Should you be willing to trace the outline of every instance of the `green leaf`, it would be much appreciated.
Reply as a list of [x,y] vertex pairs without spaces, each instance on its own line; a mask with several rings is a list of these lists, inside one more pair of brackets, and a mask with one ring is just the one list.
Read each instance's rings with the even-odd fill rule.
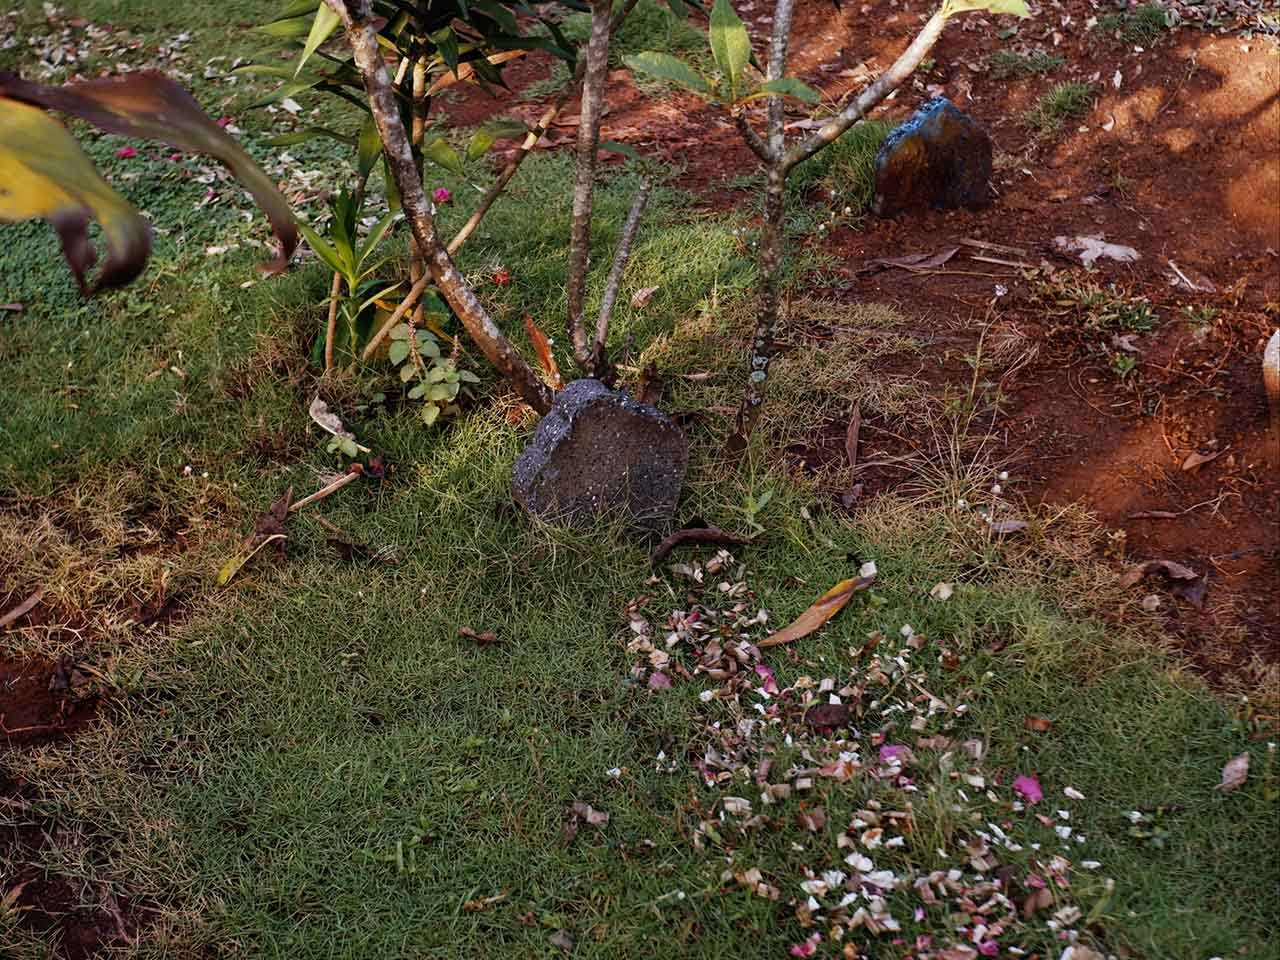
[[413,379],[416,374],[416,367],[412,364],[406,364],[400,368],[399,374],[402,382],[407,382],[412,379]]
[[362,181],[367,180],[382,151],[382,144],[373,116],[369,115],[365,120],[361,128],[357,144],[357,167],[359,176]]
[[410,350],[408,342],[403,340],[398,340],[391,343],[388,354],[389,360],[393,365],[398,366],[409,356]]
[[742,103],[772,95],[780,95],[794,98],[808,104],[816,104],[820,98],[819,93],[795,77],[784,77],[778,79],[764,82],[752,92],[741,99]]
[[420,341],[419,350],[423,355],[433,359],[440,359],[441,353],[438,343],[433,339]]
[[621,155],[636,161],[643,161],[642,155],[631,146],[613,141],[604,140],[599,142],[598,149],[603,150]]
[[282,147],[295,145],[321,137],[326,137],[350,146],[355,146],[356,142],[352,137],[321,126],[308,126],[298,131],[274,137],[266,141],[269,145]]
[[386,233],[394,224],[399,215],[398,212],[389,212],[370,230],[358,253],[358,262],[363,263],[382,240]]
[[389,334],[390,339],[394,341],[407,341],[410,336],[410,327],[405,323],[401,323],[393,327]]
[[713,56],[718,67],[728,83],[730,100],[736,99],[738,86],[743,73],[751,58],[751,48],[750,39],[744,23],[738,16],[729,0],[715,0],[710,17],[709,36]]
[[295,77],[318,48],[329,38],[339,25],[341,21],[337,13],[326,4],[322,3],[317,10],[309,32],[300,58],[295,70]]
[[271,18],[271,22],[295,18],[310,13],[323,3],[323,0],[291,0]]
[[335,249],[307,224],[299,223],[298,228],[314,252],[330,269],[348,279],[351,273],[347,266],[343,263]]
[[429,388],[427,396],[431,400],[436,402],[452,400],[458,391],[458,387],[457,383],[442,382],[433,385]]
[[278,38],[292,39],[306,36],[310,33],[312,25],[312,16],[300,16],[294,18],[275,21],[252,28],[253,32],[259,33]]
[[498,120],[486,124],[479,128],[472,137],[467,148],[467,160],[473,160],[483,155],[498,140],[524,136],[529,130],[523,122],[507,120]]
[[996,14],[1006,14],[1026,18],[1030,16],[1030,12],[1024,0],[945,0],[942,10],[944,18],[960,13],[972,11],[984,11]]
[[427,426],[433,425],[439,417],[441,411],[439,406],[432,404],[423,406],[422,415],[424,422]]
[[407,395],[409,399],[418,400],[427,392],[427,385],[423,383],[419,383],[409,390]]
[[422,146],[422,152],[424,157],[442,168],[461,175],[463,171],[462,163],[457,153],[444,138],[437,138]]
[[458,370],[458,377],[461,382],[474,384],[480,382],[480,378],[474,373],[468,370]]
[[624,62],[631,70],[673,83],[709,99],[715,98],[711,85],[687,64],[671,55],[654,51],[646,51],[624,58]]

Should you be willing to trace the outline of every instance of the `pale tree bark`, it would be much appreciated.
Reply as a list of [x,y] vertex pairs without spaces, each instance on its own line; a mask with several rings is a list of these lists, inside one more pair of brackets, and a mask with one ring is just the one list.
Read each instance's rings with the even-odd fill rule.
[[[728,443],[730,451],[741,450],[757,421],[776,347],[779,294],[778,273],[782,258],[786,179],[793,168],[832,143],[883,101],[911,75],[939,39],[947,19],[940,8],[893,64],[855,99],[811,135],[787,148],[784,135],[783,97],[767,97],[767,140],[762,140],[741,112],[734,118],[745,141],[764,162],[767,176],[764,214],[758,259],[760,293],[756,329],[753,337],[743,400],[738,412],[735,431]],[[777,0],[766,76],[770,81],[784,76],[795,0]]]
[[475,343],[524,400],[541,414],[549,411],[552,402],[551,391],[500,331],[450,258],[438,236],[431,213],[431,207],[416,168],[408,134],[402,122],[377,42],[377,28],[372,19],[368,0],[324,0],[343,22],[354,56],[354,61],[362,76],[389,170],[399,191],[403,210],[411,230],[425,257],[428,273]]
[[652,179],[644,176],[634,198],[619,241],[609,275],[606,281],[596,325],[596,333],[591,355],[591,374],[599,378],[605,373],[608,366],[606,351],[607,336],[621,283],[631,254],[631,249],[653,186]]
[[[412,83],[412,120],[411,141],[412,147],[419,151],[418,158],[418,174],[420,181],[424,174],[424,162],[420,152],[425,135],[427,115],[426,93],[427,89],[427,58],[421,55],[413,64]],[[410,280],[416,284],[426,273],[425,259],[423,253],[416,240],[411,238]],[[424,306],[420,302],[414,309],[412,321],[415,327],[421,324],[424,317]]]
[[331,284],[331,288],[327,319],[324,352],[324,371],[327,373],[331,371],[334,365],[334,359],[338,311],[343,279],[340,273],[334,272]]
[[592,373],[592,354],[585,324],[585,299],[594,185],[604,84],[607,72],[611,13],[611,0],[593,0],[579,121],[570,241],[566,281],[568,312],[568,330],[576,363],[586,373]]

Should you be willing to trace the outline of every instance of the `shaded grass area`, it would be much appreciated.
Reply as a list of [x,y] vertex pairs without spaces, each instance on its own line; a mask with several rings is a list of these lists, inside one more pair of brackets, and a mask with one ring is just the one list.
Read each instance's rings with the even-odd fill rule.
[[[700,700],[701,678],[655,693],[631,679],[626,604],[644,594],[653,617],[688,606],[690,586],[665,571],[652,581],[645,538],[617,526],[577,533],[535,524],[509,510],[509,469],[531,426],[496,384],[459,420],[425,431],[411,409],[348,417],[362,440],[397,464],[386,486],[358,485],[291,521],[288,561],[256,560],[227,591],[213,591],[212,576],[260,511],[288,485],[310,491],[329,462],[304,417],[316,376],[305,364],[328,280],[318,265],[245,289],[257,249],[206,258],[203,246],[241,235],[235,216],[189,213],[189,185],[175,181],[131,195],[171,232],[140,287],[81,305],[42,226],[5,227],[4,274],[29,310],[6,322],[0,350],[5,496],[0,535],[6,589],[47,588],[50,607],[80,633],[40,626],[3,635],[6,651],[74,652],[104,668],[115,691],[100,723],[71,744],[5,756],[4,771],[24,777],[39,797],[32,810],[4,807],[5,825],[40,817],[58,822],[41,861],[93,903],[105,882],[121,902],[148,904],[138,956],[439,957],[561,956],[550,937],[563,930],[581,958],[781,956],[806,934],[791,905],[804,872],[842,865],[837,835],[869,800],[915,805],[916,837],[889,861],[904,871],[950,865],[933,852],[978,827],[944,778],[911,793],[862,778],[772,808],[767,831],[727,825],[708,851],[694,848],[693,831],[726,795],[758,796],[750,781],[707,788],[695,771],[709,723],[729,717]],[[820,633],[767,657],[784,687],[804,676],[860,677],[867,635],[911,625],[957,658],[921,651],[929,691],[967,708],[926,731],[983,740],[1002,779],[1035,772],[1056,807],[1067,785],[1084,793],[1071,822],[1089,838],[1068,854],[1103,866],[1075,877],[1090,940],[1150,957],[1267,955],[1279,916],[1274,761],[1242,721],[1136,641],[1137,603],[1087,558],[1096,529],[1083,517],[1042,515],[1023,539],[995,540],[957,499],[984,504],[994,471],[969,447],[921,466],[914,500],[884,496],[852,517],[833,512],[826,491],[792,472],[779,452],[816,419],[844,413],[850,404],[951,428],[910,379],[874,376],[884,351],[916,349],[891,309],[804,302],[787,320],[800,345],[781,359],[764,427],[741,464],[715,459],[736,396],[750,313],[751,253],[725,220],[690,220],[677,191],[658,190],[630,268],[613,336],[670,375],[667,408],[707,414],[690,428],[694,457],[682,514],[743,530],[750,503],[770,492],[760,544],[739,552],[757,603],[782,624],[866,559],[878,563],[878,585]],[[561,340],[568,160],[535,158],[466,249],[463,266],[509,331],[526,310]],[[596,289],[635,183],[615,167],[597,195],[592,288]],[[186,622],[159,630],[130,626],[130,604],[162,593],[185,595]],[[0,948],[16,958],[45,956],[48,944],[7,913],[0,923]],[[386,557],[352,565],[333,554],[316,513]],[[1050,851],[1062,847],[1052,829],[1002,800],[989,810]],[[1213,791],[1223,762],[1247,749],[1256,773],[1236,794]],[[756,866],[783,894],[777,903],[752,895],[721,873]],[[611,816],[564,842],[565,807],[581,799]],[[895,907],[910,936],[952,934],[941,911],[912,922],[906,892]],[[1047,956],[1062,948],[1041,917],[1016,939]],[[868,153],[865,145],[808,172],[816,186]],[[1160,839],[1134,834],[1127,812],[1159,809]],[[370,387],[353,376],[325,386],[354,405]],[[495,631],[501,642],[483,649],[457,635],[459,626]],[[794,815],[823,804],[829,827],[803,830]],[[886,717],[877,732],[906,740],[919,734]],[[799,336],[811,324],[837,331],[825,346]],[[659,286],[646,308],[629,307],[630,290]],[[958,586],[948,603],[928,599],[939,580]],[[1053,717],[1048,733],[1026,730],[1028,713]],[[115,176],[111,141],[90,148]],[[499,264],[512,274],[506,287],[484,281]],[[899,957],[886,937],[866,949]],[[467,213],[460,199],[443,230]]]

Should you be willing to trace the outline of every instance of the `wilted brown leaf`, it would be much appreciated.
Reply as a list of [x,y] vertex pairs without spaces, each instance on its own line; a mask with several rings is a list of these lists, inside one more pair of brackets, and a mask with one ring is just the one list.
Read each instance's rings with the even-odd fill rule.
[[875,577],[857,577],[842,581],[825,593],[789,625],[760,641],[758,647],[766,648],[785,644],[809,635],[828,621],[846,605],[854,594],[867,588],[873,581]]
[[492,631],[479,632],[468,626],[461,626],[458,631],[458,637],[470,639],[476,642],[479,646],[484,647],[498,642],[497,634]]
[[837,704],[825,703],[814,705],[807,710],[804,717],[804,723],[818,732],[827,733],[848,725],[851,718],[851,708],[846,704]]
[[1151,572],[1163,572],[1169,577],[1176,580],[1192,580],[1197,579],[1199,575],[1189,568],[1173,561],[1160,559],[1146,561],[1133,566],[1121,577],[1120,585],[1127,588],[1135,585]]
[[531,314],[526,313],[523,317],[523,324],[533,346],[539,362],[546,374],[553,390],[560,390],[563,386],[563,379],[554,356],[549,339],[536,322]]
[[1025,717],[1024,723],[1027,729],[1039,733],[1047,732],[1051,729],[1053,722],[1050,718],[1038,715],[1029,715]]
[[1209,454],[1203,454],[1193,451],[1183,462],[1181,466],[1182,470],[1188,472],[1195,471],[1200,467],[1216,459],[1226,452],[1226,448]]

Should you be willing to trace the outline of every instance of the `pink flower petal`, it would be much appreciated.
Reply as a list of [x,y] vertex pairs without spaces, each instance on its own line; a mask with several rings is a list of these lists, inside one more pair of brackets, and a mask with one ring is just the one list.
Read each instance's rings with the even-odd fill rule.
[[433,193],[433,197],[436,202],[442,204],[446,204],[451,202],[451,193],[446,187],[438,187]]
[[886,744],[880,747],[879,756],[881,764],[891,764],[895,759],[900,763],[905,762],[905,756],[908,750],[907,746],[898,744]]
[[816,954],[818,944],[821,940],[821,934],[815,933],[804,941],[800,943],[792,945],[789,950],[791,956],[800,958],[811,957]]
[[125,146],[117,149],[117,157],[121,159],[127,159],[137,157],[137,150],[131,146]]
[[777,694],[780,692],[776,682],[776,678],[773,670],[769,667],[763,664],[755,665],[755,672],[765,680],[761,688],[766,692],[772,694]]
[[1037,778],[1033,776],[1021,775],[1014,780],[1012,788],[1029,802],[1033,804],[1043,799],[1043,791]]
[[998,956],[999,952],[999,945],[997,941],[993,940],[986,940],[979,944],[977,948],[980,955],[988,957]]
[[670,689],[672,685],[670,678],[663,673],[659,672],[652,673],[648,680],[648,688],[655,690],[661,690]]

